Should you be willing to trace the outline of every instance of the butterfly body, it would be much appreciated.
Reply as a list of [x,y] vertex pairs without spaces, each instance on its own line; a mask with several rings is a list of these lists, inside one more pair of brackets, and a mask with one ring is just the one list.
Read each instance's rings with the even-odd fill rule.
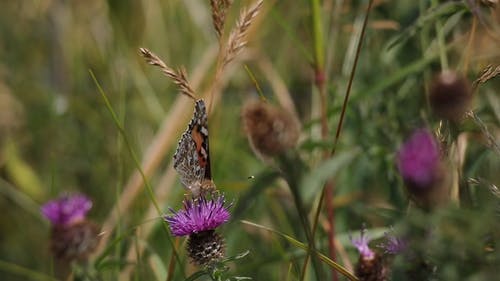
[[202,193],[216,189],[211,177],[209,150],[208,119],[206,111],[205,102],[201,99],[195,102],[195,108],[193,116],[186,130],[181,137],[174,155],[174,167],[179,174],[181,179],[181,183],[190,191],[193,197],[199,197]]

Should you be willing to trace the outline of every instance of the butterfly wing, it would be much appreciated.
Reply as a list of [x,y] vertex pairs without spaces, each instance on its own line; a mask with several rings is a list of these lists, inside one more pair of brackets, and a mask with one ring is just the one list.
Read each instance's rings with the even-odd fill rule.
[[208,121],[205,104],[203,100],[197,100],[195,104],[195,108],[193,117],[190,122],[187,129],[183,134],[180,140],[176,151],[174,155],[174,167],[179,174],[182,184],[187,188],[191,190],[194,194],[198,193],[203,179],[211,179],[209,152],[208,141]]

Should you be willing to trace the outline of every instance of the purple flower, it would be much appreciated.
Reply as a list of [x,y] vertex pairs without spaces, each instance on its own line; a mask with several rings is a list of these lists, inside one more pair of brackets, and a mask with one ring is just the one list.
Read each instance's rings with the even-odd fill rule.
[[350,239],[352,244],[356,247],[360,254],[362,258],[366,260],[370,260],[375,258],[375,253],[370,249],[368,245],[371,240],[366,234],[366,230],[364,228],[362,229],[361,230],[360,237],[356,239],[351,237]]
[[398,153],[398,168],[405,182],[413,184],[419,187],[425,187],[430,186],[434,178],[436,168],[439,164],[440,156],[439,147],[437,142],[431,132],[426,129],[419,129],[413,133],[411,137],[403,144]]
[[73,195],[64,195],[57,199],[48,202],[41,207],[41,212],[53,225],[57,225],[66,226],[74,223],[83,220],[88,212],[92,206],[92,201],[87,197],[78,193]]
[[406,240],[402,238],[396,236],[393,230],[392,229],[389,231],[384,233],[384,234],[386,241],[382,243],[378,246],[383,249],[385,253],[394,255],[398,254],[402,252],[407,248],[408,244]]
[[177,212],[171,209],[173,215],[163,217],[169,224],[172,232],[174,236],[181,236],[188,235],[214,229],[229,220],[230,216],[228,209],[225,205],[225,199],[223,195],[219,196],[215,196],[207,200],[203,195],[195,199],[188,199],[184,200],[184,209],[182,209]]

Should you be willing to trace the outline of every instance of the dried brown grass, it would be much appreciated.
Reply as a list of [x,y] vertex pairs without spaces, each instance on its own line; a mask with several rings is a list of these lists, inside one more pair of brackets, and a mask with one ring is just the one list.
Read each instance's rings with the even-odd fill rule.
[[486,83],[489,80],[499,75],[500,75],[500,65],[498,65],[495,67],[492,65],[488,65],[488,66],[484,68],[481,72],[480,76],[473,82],[473,87],[475,88],[480,84]]
[[164,74],[168,77],[173,80],[174,83],[178,86],[180,91],[184,94],[193,99],[196,100],[194,92],[188,81],[186,71],[184,67],[181,67],[176,71],[169,67],[155,54],[145,48],[140,48],[139,51],[141,55],[145,58],[146,62],[152,65],[159,67]]
[[223,35],[225,22],[227,11],[230,6],[232,3],[232,1],[226,0],[210,0],[210,4],[212,11],[212,17],[214,28],[216,32],[218,38],[221,39]]
[[225,50],[225,54],[222,60],[222,67],[223,67],[230,63],[239,53],[247,44],[246,37],[248,31],[252,23],[258,14],[263,4],[263,0],[259,0],[253,5],[248,9],[244,9],[241,13],[238,21],[235,27],[231,32],[228,39],[227,46]]

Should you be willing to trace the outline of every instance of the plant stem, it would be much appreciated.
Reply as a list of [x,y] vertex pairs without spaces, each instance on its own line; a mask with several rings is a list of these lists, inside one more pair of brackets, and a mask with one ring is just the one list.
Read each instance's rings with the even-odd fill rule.
[[[136,154],[131,145],[124,128],[112,107],[110,102],[100,84],[94,74],[90,69],[89,72],[95,84],[105,103],[106,107],[110,113],[115,124],[117,128],[123,139],[125,146],[130,154],[135,165],[141,176],[146,187],[147,193],[159,216],[163,214],[155,198],[153,190],[143,170]],[[179,266],[181,266],[177,252],[175,250],[174,244],[170,235],[166,222],[162,220],[162,229],[165,231],[167,239],[171,245],[173,253],[176,257],[175,261],[179,262]],[[182,273],[184,278],[184,273]]]
[[[369,1],[362,28],[356,51],[355,59],[352,68],[342,108],[340,117],[337,126],[334,143],[333,147],[330,154],[330,157],[334,157],[336,149],[342,128],[344,118],[352,86],[357,65],[359,58],[369,16],[373,2],[373,0],[369,0]],[[333,208],[332,204],[334,203],[330,200],[334,195],[334,183],[330,181],[327,181],[324,188],[327,211],[330,220],[330,215],[332,216],[330,221],[331,225],[329,233],[333,234],[329,237],[329,241],[330,254],[333,261],[335,261],[335,247],[333,233],[335,232],[333,219],[334,215]],[[333,276],[333,281],[338,280],[338,276],[336,271],[332,272]]]
[[[446,52],[446,45],[444,36],[443,31],[443,27],[440,19],[437,19],[435,25],[436,32],[439,51],[440,57],[440,62],[442,70],[447,70],[448,68],[448,62]],[[432,0],[432,6],[434,7],[440,4],[437,0]]]
[[[324,67],[325,63],[324,36],[323,25],[321,11],[321,5],[319,0],[311,0],[310,3],[312,14],[311,20],[312,20],[313,35],[314,41],[314,69],[314,82],[320,96],[321,120],[321,137],[324,142],[327,139],[329,134],[327,112],[327,102],[328,102],[326,90],[327,79]],[[330,258],[335,261],[335,248],[333,243],[329,243],[334,240],[334,214],[333,207],[330,200],[326,200],[326,204],[328,221],[330,225],[328,230],[329,252]],[[334,195],[333,184],[327,183],[324,190],[327,199]],[[304,280],[308,262],[310,256],[310,252],[308,252],[305,258],[302,273],[301,280]],[[316,231],[317,222],[315,221],[313,229],[311,233],[311,238],[313,241]],[[332,277],[334,281],[339,279],[336,271],[332,269]],[[326,160],[328,157],[328,153],[325,152],[324,157]]]
[[334,143],[333,147],[330,154],[333,157],[335,153],[338,142],[339,137],[342,129],[343,122],[345,115],[353,81],[357,65],[359,58],[362,45],[369,16],[373,2],[373,0],[369,0],[368,8],[366,12],[360,37],[356,51],[355,60],[351,72],[342,108],[341,113],[337,127]]
[[[309,256],[316,251],[314,240],[311,229],[309,220],[307,216],[307,212],[299,190],[299,185],[302,180],[305,169],[305,166],[298,155],[282,155],[279,159],[280,166],[282,170],[283,177],[287,182],[291,191],[295,206],[297,210],[308,244],[308,249],[306,257],[307,261]],[[318,280],[325,280],[323,277],[323,273],[321,270],[321,265],[316,256],[312,260],[313,267],[315,271]],[[301,280],[304,280],[307,269],[307,263],[304,263],[303,269],[301,275]]]

